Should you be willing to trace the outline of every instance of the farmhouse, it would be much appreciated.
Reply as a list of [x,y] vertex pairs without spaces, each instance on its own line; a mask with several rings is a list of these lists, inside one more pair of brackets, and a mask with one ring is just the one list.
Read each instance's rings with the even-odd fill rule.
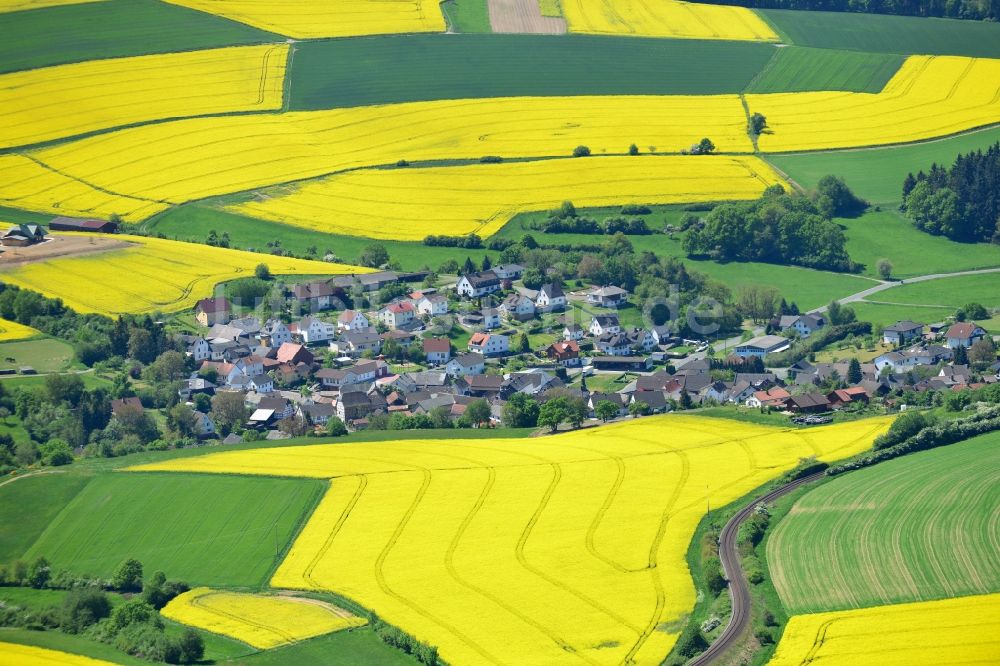
[[617,315],[597,315],[592,318],[589,327],[589,333],[594,336],[598,337],[608,333],[619,333],[621,329]]
[[293,298],[301,305],[308,305],[312,311],[316,312],[330,309],[334,304],[334,296],[335,292],[332,286],[327,282],[316,282],[318,283],[299,284],[294,286],[292,290]]
[[416,313],[416,309],[412,303],[409,302],[391,303],[377,313],[379,320],[391,329],[396,329],[401,328],[409,324],[414,320]]
[[555,361],[560,365],[564,367],[578,367],[581,362],[579,345],[574,341],[559,341],[552,344],[546,349],[547,356]]
[[423,340],[423,349],[427,362],[434,365],[438,365],[446,363],[451,359],[451,341],[447,338],[427,338]]
[[485,271],[462,276],[456,285],[456,293],[467,298],[478,298],[499,291],[501,287],[501,283],[500,279],[494,271]]
[[969,348],[977,341],[986,337],[986,331],[974,322],[962,322],[954,324],[950,327],[945,335],[948,347],[954,349],[961,347]]
[[823,316],[816,314],[807,314],[803,315],[788,315],[780,317],[778,324],[779,329],[783,332],[790,330],[794,330],[803,338],[809,337],[812,333],[821,328],[825,325],[825,320]]
[[481,332],[477,332],[471,336],[468,345],[468,350],[487,356],[496,356],[505,354],[509,352],[509,337],[501,334],[493,334]]
[[337,323],[338,331],[347,331],[363,329],[369,327],[369,322],[363,313],[353,310],[345,310],[338,316]]
[[206,298],[198,301],[195,308],[196,318],[199,324],[206,327],[221,323],[224,324],[229,322],[231,318],[232,307],[227,299],[223,297],[217,298]]
[[597,287],[593,288],[587,295],[587,303],[607,308],[616,308],[623,304],[626,300],[628,295],[627,291],[619,287],[611,285],[612,286]]
[[906,320],[896,322],[896,323],[883,329],[883,342],[887,344],[902,345],[914,340],[919,340],[923,334],[924,324]]
[[555,284],[550,283],[542,286],[535,300],[536,309],[540,312],[553,312],[565,310],[567,299],[561,287]]
[[39,243],[44,241],[46,232],[43,226],[35,224],[21,224],[8,229],[0,238],[0,242],[3,246],[16,247],[23,247]]

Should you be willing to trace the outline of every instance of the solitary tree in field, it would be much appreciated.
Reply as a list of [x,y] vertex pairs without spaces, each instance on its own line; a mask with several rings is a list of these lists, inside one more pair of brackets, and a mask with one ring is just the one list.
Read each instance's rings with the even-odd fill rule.
[[269,267],[266,263],[261,263],[256,266],[255,271],[255,275],[257,279],[264,280],[269,280],[271,277],[271,273]]
[[576,147],[573,151],[573,157],[583,157],[590,156],[591,152],[590,148],[584,145],[581,145]]
[[358,260],[361,265],[374,268],[378,268],[389,261],[389,255],[384,245],[376,243],[365,247]]
[[716,147],[714,143],[708,138],[703,138],[699,143],[697,147],[697,154],[710,154],[715,151]]
[[879,274],[883,279],[887,280],[891,277],[893,269],[892,263],[888,259],[882,258],[877,263],[877,270]]
[[766,116],[758,112],[751,115],[749,124],[750,133],[755,136],[760,135],[767,126]]
[[631,144],[628,151],[629,155],[634,156],[638,155],[639,153],[639,149],[637,145],[633,143],[634,144]]

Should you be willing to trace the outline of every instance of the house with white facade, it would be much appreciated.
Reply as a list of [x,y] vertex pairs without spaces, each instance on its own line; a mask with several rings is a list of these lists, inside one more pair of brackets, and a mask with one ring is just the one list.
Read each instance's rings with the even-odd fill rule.
[[621,332],[621,328],[617,315],[595,315],[591,321],[588,330],[592,336],[598,337],[608,333],[617,333]]
[[509,352],[509,337],[505,335],[481,332],[477,332],[472,335],[468,344],[469,351],[489,356],[503,355]]
[[338,316],[337,323],[337,327],[339,331],[347,331],[363,329],[369,327],[370,323],[363,313],[353,310],[346,310]]
[[550,283],[542,286],[538,293],[535,300],[535,305],[538,312],[555,312],[564,310],[567,303],[567,299],[561,287],[555,284]]

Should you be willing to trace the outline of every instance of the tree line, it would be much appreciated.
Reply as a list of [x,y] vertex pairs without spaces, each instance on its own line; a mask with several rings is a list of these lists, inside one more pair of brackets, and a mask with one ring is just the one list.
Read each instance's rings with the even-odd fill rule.
[[703,0],[708,3],[734,5],[758,9],[781,9],[865,13],[980,20],[1000,20],[1000,0]]
[[950,169],[933,163],[928,173],[908,174],[903,183],[903,208],[917,228],[935,235],[941,235],[960,242],[991,242],[1000,244],[1000,141],[984,151],[979,150],[958,156]]
[[859,268],[848,256],[844,231],[830,218],[855,214],[864,208],[865,204],[854,196],[840,178],[829,176],[822,178],[816,191],[811,197],[787,193],[780,184],[767,189],[761,199],[751,202],[726,204],[715,207],[705,218],[690,228],[683,242],[684,249],[690,257],[706,257],[720,261],[755,261],[779,264],[789,264],[834,271],[851,272]]

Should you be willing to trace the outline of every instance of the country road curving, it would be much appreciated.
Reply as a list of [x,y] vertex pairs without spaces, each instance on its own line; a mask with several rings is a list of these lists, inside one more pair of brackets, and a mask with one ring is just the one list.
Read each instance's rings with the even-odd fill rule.
[[729,582],[729,592],[732,603],[732,611],[728,625],[725,629],[706,651],[687,662],[687,666],[705,666],[713,664],[731,648],[742,640],[750,624],[751,616],[751,598],[748,584],[741,566],[737,545],[738,528],[752,513],[759,504],[771,502],[806,484],[821,478],[825,473],[820,472],[788,483],[752,501],[731,518],[723,528],[720,537],[719,553],[725,574]]

